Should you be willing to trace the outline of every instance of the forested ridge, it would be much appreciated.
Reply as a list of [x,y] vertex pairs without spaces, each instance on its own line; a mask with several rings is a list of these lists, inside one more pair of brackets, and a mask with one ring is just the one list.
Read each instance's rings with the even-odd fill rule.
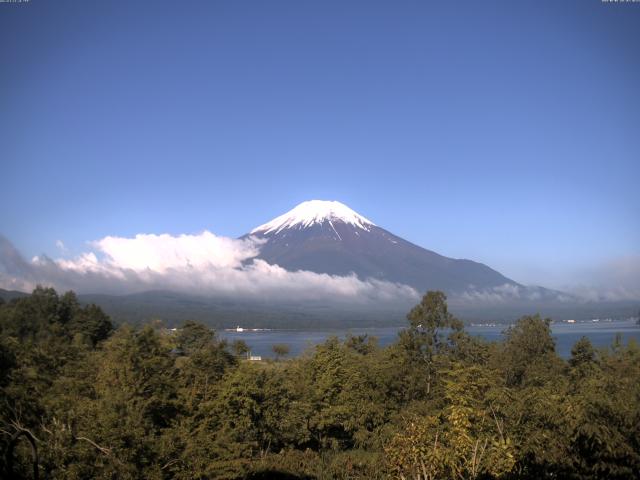
[[38,287],[30,296],[0,303],[0,447],[3,478],[220,479],[376,479],[385,478],[424,479],[539,479],[640,479],[640,347],[633,341],[596,350],[585,337],[575,344],[567,362],[557,355],[547,319],[527,315],[507,330],[504,343],[489,343],[465,333],[463,324],[448,312],[445,295],[429,291],[407,316],[408,323],[394,344],[381,349],[372,337],[331,338],[300,357],[288,359],[283,345],[278,360],[246,361],[246,344],[221,342],[208,326],[188,321],[176,332],[154,323],[142,326],[114,325],[97,305],[81,306],[73,292],[58,295],[53,289]]

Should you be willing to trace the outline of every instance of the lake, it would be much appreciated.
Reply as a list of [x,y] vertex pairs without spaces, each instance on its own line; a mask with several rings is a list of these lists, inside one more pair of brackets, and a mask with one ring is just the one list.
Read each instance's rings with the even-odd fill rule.
[[[323,342],[330,336],[336,336],[343,340],[347,335],[360,335],[364,334],[377,337],[380,345],[385,346],[396,341],[398,333],[403,327],[384,327],[316,330],[268,330],[235,332],[237,331],[219,331],[218,336],[231,342],[240,339],[245,341],[251,349],[252,355],[258,355],[264,358],[274,357],[272,346],[276,344],[285,344],[289,346],[290,352],[289,356],[298,356],[307,349]],[[617,334],[621,335],[624,345],[632,338],[640,343],[640,326],[636,324],[635,320],[613,321],[604,320],[597,322],[580,322],[572,323],[558,322],[552,324],[552,334],[556,342],[556,350],[561,357],[569,358],[572,345],[583,336],[587,336],[595,347],[606,347],[612,344]],[[494,341],[503,339],[502,332],[508,325],[473,325],[464,327],[470,334],[480,336],[490,341]]]

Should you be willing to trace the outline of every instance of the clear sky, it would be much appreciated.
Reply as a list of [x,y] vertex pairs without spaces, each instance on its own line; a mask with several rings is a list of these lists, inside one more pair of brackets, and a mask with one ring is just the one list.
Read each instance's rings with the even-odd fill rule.
[[224,236],[237,237],[307,199],[338,200],[396,234],[442,254],[482,261],[520,282],[557,286],[590,282],[605,265],[630,266],[640,258],[640,3],[616,4],[595,0],[410,2],[302,1],[32,1],[0,4],[0,231],[25,255],[73,256],[85,250],[86,242],[110,235],[129,236],[139,233],[195,233],[206,229]]

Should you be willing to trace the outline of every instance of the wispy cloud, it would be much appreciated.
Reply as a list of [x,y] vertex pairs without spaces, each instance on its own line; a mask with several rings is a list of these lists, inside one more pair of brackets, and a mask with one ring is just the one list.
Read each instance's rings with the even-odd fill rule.
[[62,252],[67,252],[68,250],[65,245],[63,241],[58,239],[55,243],[56,247]]
[[533,262],[525,268],[521,265],[522,275],[511,275],[511,278],[527,278],[529,282],[567,293],[579,300],[588,302],[611,301],[640,301],[640,254],[629,254],[588,262],[584,260],[577,263],[575,261],[563,263],[553,262]]
[[640,255],[629,255],[613,259],[591,268],[582,269],[576,276],[582,280],[564,288],[589,301],[618,301],[623,300],[640,301]]
[[557,291],[550,290],[540,287],[505,283],[501,285],[489,288],[484,288],[480,289],[472,285],[461,294],[453,296],[452,300],[456,302],[467,303],[479,303],[493,305],[497,305],[516,302],[561,301],[575,300],[574,298]]
[[471,303],[476,302],[495,305],[513,302],[533,302],[537,301],[554,302],[601,302],[640,301],[640,255],[630,255],[623,257],[619,257],[597,265],[573,270],[570,276],[575,281],[560,284],[557,290],[551,290],[541,287],[506,284],[491,288],[479,289],[471,285],[465,292],[452,298],[454,301]]
[[27,290],[39,283],[80,292],[130,293],[154,289],[168,289],[200,294],[233,296],[277,300],[319,300],[368,302],[413,300],[419,297],[414,289],[405,285],[375,280],[363,280],[354,276],[335,276],[304,271],[291,272],[256,258],[263,242],[255,238],[231,239],[205,231],[196,235],[167,235],[141,234],[131,238],[109,236],[91,243],[91,249],[72,259],[52,259],[44,255],[33,258],[31,262],[25,261],[9,241],[0,237],[0,287]]

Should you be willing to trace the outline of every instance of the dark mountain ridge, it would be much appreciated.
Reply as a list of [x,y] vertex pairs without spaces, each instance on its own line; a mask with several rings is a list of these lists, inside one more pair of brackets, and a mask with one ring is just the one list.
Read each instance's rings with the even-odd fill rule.
[[276,232],[264,233],[257,231],[253,235],[266,241],[261,248],[258,258],[292,271],[303,270],[342,276],[354,273],[361,279],[373,278],[411,286],[420,292],[437,289],[452,293],[460,293],[470,288],[482,289],[507,285],[519,286],[519,284],[487,266],[470,260],[449,258],[416,245],[374,225],[367,230],[356,227],[337,219],[315,223],[309,226],[296,226]]
[[353,273],[362,279],[370,278],[409,285],[419,292],[430,290],[442,290],[451,294],[459,294],[471,289],[482,290],[503,286],[523,287],[516,282],[485,265],[471,260],[449,258],[414,244],[387,231],[339,202],[312,200],[300,204],[290,211],[255,229],[242,238],[252,235],[263,241],[258,258],[292,271],[303,270],[342,276]]

